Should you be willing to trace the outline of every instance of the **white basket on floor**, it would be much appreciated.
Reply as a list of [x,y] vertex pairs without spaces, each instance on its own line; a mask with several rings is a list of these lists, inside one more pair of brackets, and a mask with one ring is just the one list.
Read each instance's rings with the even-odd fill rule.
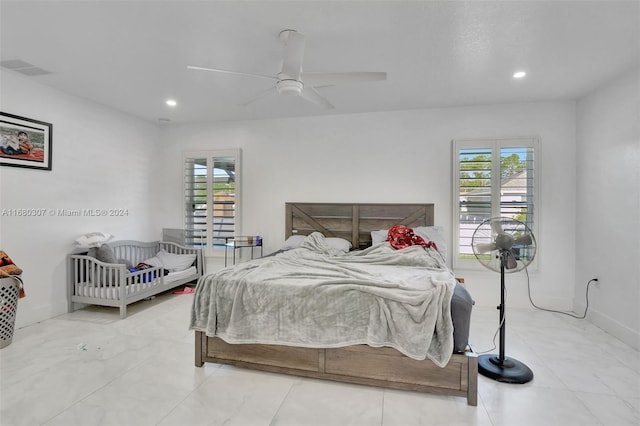
[[17,306],[21,287],[21,280],[18,278],[9,277],[9,278],[0,278],[0,349],[9,345],[12,341],[14,329],[17,310]]

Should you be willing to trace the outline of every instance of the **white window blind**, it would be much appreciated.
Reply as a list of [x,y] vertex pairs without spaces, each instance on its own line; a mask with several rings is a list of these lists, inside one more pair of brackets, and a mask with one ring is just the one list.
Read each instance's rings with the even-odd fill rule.
[[539,144],[538,138],[523,138],[488,140],[453,140],[454,200],[454,255],[453,262],[454,266],[471,266],[471,261],[477,265],[471,244],[474,231],[484,220],[494,217],[509,217],[525,223],[535,234],[537,223],[536,209],[538,196],[537,174]]
[[239,233],[240,191],[240,150],[216,150],[214,151],[188,152],[184,153],[184,191],[185,243],[190,246],[196,246],[205,248],[207,254],[224,254],[225,237],[231,237]]

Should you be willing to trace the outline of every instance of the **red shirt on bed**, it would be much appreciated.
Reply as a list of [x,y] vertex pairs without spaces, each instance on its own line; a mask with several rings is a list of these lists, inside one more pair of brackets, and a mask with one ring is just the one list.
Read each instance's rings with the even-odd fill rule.
[[432,241],[426,241],[420,236],[414,234],[413,229],[403,225],[396,225],[389,229],[387,239],[393,248],[400,249],[415,245],[420,245],[425,248],[430,247],[437,249],[436,244]]

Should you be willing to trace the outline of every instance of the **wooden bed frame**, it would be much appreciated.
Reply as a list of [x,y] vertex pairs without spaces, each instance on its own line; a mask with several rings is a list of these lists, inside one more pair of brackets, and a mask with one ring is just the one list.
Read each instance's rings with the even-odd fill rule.
[[[426,392],[436,394],[466,397],[468,405],[477,406],[477,377],[478,373],[477,354],[470,349],[464,354],[453,354],[448,364],[442,369],[429,360],[418,361],[404,355],[392,348],[376,348],[365,345],[359,345],[340,348],[306,348],[275,345],[247,344],[229,344],[218,338],[206,336],[205,332],[195,331],[195,366],[200,367],[206,362],[229,364],[241,367],[300,376],[397,389]],[[315,231],[322,232],[325,236],[340,237],[351,241],[354,248],[362,248],[371,244],[370,232],[374,230],[387,229],[396,224],[402,224],[412,227],[433,225],[433,204],[374,204],[316,203],[286,203],[286,237],[293,235],[307,235]]]

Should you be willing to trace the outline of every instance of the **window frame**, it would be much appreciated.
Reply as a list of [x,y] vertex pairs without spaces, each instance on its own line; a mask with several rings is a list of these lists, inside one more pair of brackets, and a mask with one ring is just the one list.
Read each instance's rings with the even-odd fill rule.
[[186,197],[188,184],[185,172],[186,170],[186,164],[188,160],[206,158],[207,164],[207,206],[206,225],[206,231],[207,241],[204,251],[205,256],[210,257],[224,257],[224,250],[218,250],[214,248],[213,241],[213,227],[214,223],[213,218],[214,213],[213,190],[213,174],[211,171],[215,158],[234,157],[234,177],[235,183],[234,188],[235,192],[234,201],[234,235],[241,235],[242,231],[241,221],[242,203],[242,157],[240,148],[230,148],[228,149],[200,150],[192,151],[183,151],[182,162],[182,171],[183,185],[182,202],[183,204],[182,213],[185,229],[188,227],[186,223],[188,210]]
[[533,153],[533,197],[533,222],[530,227],[536,239],[537,249],[537,255],[529,266],[529,270],[536,270],[538,266],[538,260],[540,248],[539,242],[540,218],[540,169],[541,157],[540,138],[536,136],[525,136],[521,137],[473,139],[452,139],[452,166],[453,174],[452,185],[453,189],[452,242],[452,267],[463,269],[482,269],[481,264],[474,258],[464,258],[460,256],[460,215],[461,211],[460,204],[460,150],[465,149],[487,149],[491,151],[491,217],[501,216],[501,181],[500,166],[501,150],[507,148],[521,148],[532,149]]

